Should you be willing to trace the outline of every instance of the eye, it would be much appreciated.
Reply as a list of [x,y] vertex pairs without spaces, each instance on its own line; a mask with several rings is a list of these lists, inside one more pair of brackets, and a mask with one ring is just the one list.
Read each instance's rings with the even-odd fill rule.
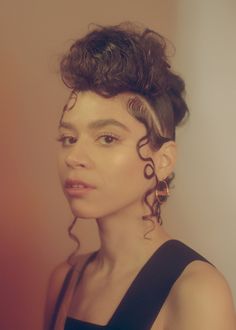
[[61,142],[62,142],[63,147],[64,146],[66,145],[65,142],[68,138],[70,142],[69,144],[72,144],[74,140],[75,143],[76,139],[74,137],[70,136],[60,136],[56,138],[56,141]]
[[98,140],[104,139],[102,140],[106,142],[101,144],[105,145],[108,145],[113,144],[114,141],[118,141],[119,139],[118,137],[114,135],[109,133],[110,134],[104,134],[100,136],[99,136]]

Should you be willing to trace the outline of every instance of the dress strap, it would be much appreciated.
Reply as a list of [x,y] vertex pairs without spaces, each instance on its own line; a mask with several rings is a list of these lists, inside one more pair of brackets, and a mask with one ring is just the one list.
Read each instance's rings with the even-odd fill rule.
[[64,326],[68,312],[68,311],[75,287],[81,277],[84,270],[87,264],[95,255],[97,252],[96,250],[95,252],[83,255],[78,255],[78,261],[73,265],[71,267],[67,273],[64,280],[60,291],[58,297],[53,315],[50,329],[57,330],[64,330]]
[[138,275],[118,311],[112,319],[110,324],[112,329],[146,330],[150,329],[161,309],[173,285],[188,264],[195,260],[200,260],[210,263],[209,261],[192,249],[180,241],[172,239],[168,241],[159,249],[154,254],[142,270]]

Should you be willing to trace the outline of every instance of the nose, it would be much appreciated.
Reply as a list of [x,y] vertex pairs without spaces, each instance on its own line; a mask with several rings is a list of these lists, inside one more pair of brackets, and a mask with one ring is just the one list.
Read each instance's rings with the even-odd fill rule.
[[86,147],[86,145],[82,145],[80,142],[78,145],[75,145],[70,149],[65,157],[65,162],[67,166],[71,168],[82,167],[89,168],[91,164],[91,162],[88,156],[88,151]]

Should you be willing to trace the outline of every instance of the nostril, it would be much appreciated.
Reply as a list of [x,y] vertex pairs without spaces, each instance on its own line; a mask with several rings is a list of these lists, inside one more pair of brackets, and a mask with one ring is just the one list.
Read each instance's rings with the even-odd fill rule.
[[71,154],[69,157],[68,155],[65,159],[65,162],[67,166],[72,167],[77,167],[81,166],[82,167],[86,167],[86,161],[72,156]]

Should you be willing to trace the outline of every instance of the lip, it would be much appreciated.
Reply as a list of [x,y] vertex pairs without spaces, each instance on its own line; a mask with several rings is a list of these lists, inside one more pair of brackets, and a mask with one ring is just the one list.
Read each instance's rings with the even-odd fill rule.
[[76,185],[81,184],[85,186],[85,188],[81,188],[80,190],[82,190],[88,188],[94,188],[92,189],[96,188],[96,187],[86,182],[79,179],[71,179],[69,178],[65,180],[64,186],[67,190],[67,188],[72,189],[77,189],[78,191],[78,188],[72,188],[73,185]]
[[90,191],[94,189],[94,188],[89,187],[81,188],[66,187],[65,190],[70,197],[78,197],[82,196],[86,194]]
[[[96,188],[96,187],[86,182],[79,179],[71,179],[69,178],[65,180],[65,182],[64,187],[67,194],[68,195],[71,197],[78,197],[82,196],[86,194],[90,191]],[[72,187],[73,185],[77,185],[79,184],[83,184],[85,186],[82,188]]]

